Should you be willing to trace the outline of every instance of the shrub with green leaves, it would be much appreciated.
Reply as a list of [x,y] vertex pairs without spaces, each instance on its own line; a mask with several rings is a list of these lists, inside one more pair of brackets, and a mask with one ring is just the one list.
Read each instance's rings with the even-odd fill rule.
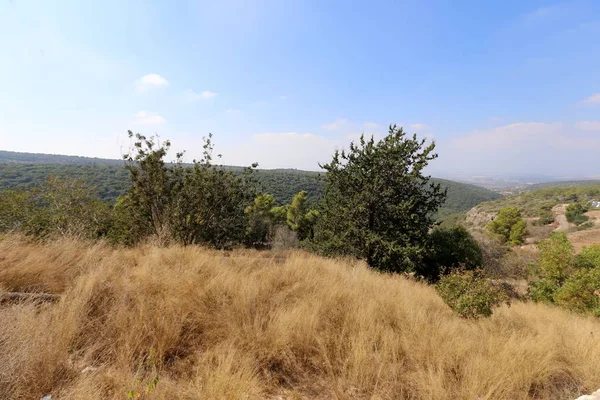
[[594,268],[600,268],[600,245],[591,245],[582,249],[580,253],[575,256],[575,266],[578,268],[585,268],[589,269]]
[[515,207],[506,207],[501,209],[496,217],[488,225],[488,231],[493,235],[497,237],[504,242],[513,245],[523,244],[527,233],[526,223],[522,217],[519,209]]
[[590,218],[583,214],[588,211],[588,204],[581,202],[577,202],[579,203],[574,203],[567,206],[566,210],[565,215],[568,221],[576,225],[580,225],[588,221]]
[[552,212],[552,207],[550,206],[542,206],[538,211],[538,218],[535,223],[541,226],[548,225],[553,223],[555,218]]
[[571,311],[583,313],[590,312],[596,316],[600,316],[600,268],[592,268],[590,269],[580,269],[567,278],[562,287],[557,290],[554,296],[555,303]]
[[429,248],[422,262],[415,267],[416,274],[424,278],[430,282],[436,282],[442,274],[448,274],[453,270],[459,268],[471,270],[482,266],[482,251],[478,243],[468,231],[463,226],[456,226],[452,228],[439,228],[432,231],[429,236]]
[[538,242],[539,255],[538,262],[534,267],[532,272],[535,278],[530,284],[529,290],[530,296],[533,300],[550,303],[554,303],[554,295],[560,288],[574,268],[574,250],[572,245],[564,233],[552,233],[549,239]]
[[488,280],[483,278],[475,271],[455,271],[443,277],[442,277],[436,286],[436,290],[447,305],[461,317],[472,319],[491,316],[494,308],[499,306],[503,303],[509,303],[509,298],[505,291],[498,287]]

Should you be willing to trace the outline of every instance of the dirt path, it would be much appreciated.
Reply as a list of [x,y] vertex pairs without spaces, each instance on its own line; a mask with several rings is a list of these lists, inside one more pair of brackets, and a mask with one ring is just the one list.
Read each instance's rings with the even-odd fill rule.
[[567,204],[562,204],[554,207],[552,211],[555,217],[555,222],[559,225],[553,232],[567,232],[573,225],[569,223],[565,215]]
[[571,226],[566,217],[564,214],[560,214],[555,217],[555,222],[558,223],[558,227],[553,231],[555,232],[567,232],[570,228]]

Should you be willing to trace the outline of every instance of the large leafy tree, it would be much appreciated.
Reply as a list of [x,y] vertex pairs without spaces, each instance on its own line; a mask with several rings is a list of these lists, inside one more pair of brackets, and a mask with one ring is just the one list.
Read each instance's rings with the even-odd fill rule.
[[402,129],[392,125],[386,137],[378,141],[373,138],[367,139],[362,135],[358,143],[351,143],[348,151],[336,151],[330,163],[320,166],[327,171],[325,193],[313,244],[324,254],[350,255],[363,259],[372,267],[395,272],[412,270],[424,255],[428,234],[434,223],[432,216],[444,202],[447,193],[440,186],[430,182],[430,176],[425,176],[423,169],[438,155],[433,152],[435,145],[418,139],[416,135],[408,136]]

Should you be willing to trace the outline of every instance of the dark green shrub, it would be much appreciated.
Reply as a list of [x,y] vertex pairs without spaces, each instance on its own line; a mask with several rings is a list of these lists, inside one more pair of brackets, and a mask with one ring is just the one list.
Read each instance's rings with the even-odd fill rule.
[[452,228],[440,228],[433,230],[429,236],[429,248],[422,262],[415,267],[416,274],[426,279],[430,282],[436,282],[442,274],[447,274],[459,267],[464,269],[471,270],[482,266],[482,251],[478,244],[470,233],[463,226],[456,226]]
[[446,304],[457,313],[460,317],[473,319],[492,316],[493,308],[497,307],[503,303],[509,303],[509,298],[505,291],[488,280],[480,277],[475,271],[455,271],[443,277],[442,277],[436,286],[437,291]]
[[588,204],[580,202],[578,203],[574,203],[567,206],[565,215],[568,221],[576,225],[580,225],[585,222],[589,221],[589,217],[585,216],[584,213],[588,211]]
[[538,218],[535,222],[536,225],[548,225],[553,223],[555,219],[550,207],[548,206],[542,206],[538,211]]
[[515,207],[505,207],[500,210],[495,218],[487,226],[489,232],[504,242],[513,245],[517,245],[523,243],[527,234],[526,223],[522,217],[519,209]]

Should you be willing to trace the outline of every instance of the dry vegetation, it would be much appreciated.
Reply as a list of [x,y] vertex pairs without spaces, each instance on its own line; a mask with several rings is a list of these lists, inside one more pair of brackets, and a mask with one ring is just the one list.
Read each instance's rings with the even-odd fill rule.
[[[323,259],[303,253],[249,252],[217,252],[194,247],[116,249],[100,244],[91,245],[68,240],[39,245],[14,236],[0,240],[0,285],[3,291],[40,291],[62,295],[58,302],[39,305],[28,303],[0,305],[0,399],[36,399],[51,393],[54,399],[126,399],[130,389],[149,399],[368,399],[568,399],[600,388],[600,321],[542,305],[516,302],[495,312],[491,318],[477,321],[461,320],[452,313],[431,288],[399,276],[378,274],[355,262]],[[157,376],[159,384],[145,395],[145,390]]]

